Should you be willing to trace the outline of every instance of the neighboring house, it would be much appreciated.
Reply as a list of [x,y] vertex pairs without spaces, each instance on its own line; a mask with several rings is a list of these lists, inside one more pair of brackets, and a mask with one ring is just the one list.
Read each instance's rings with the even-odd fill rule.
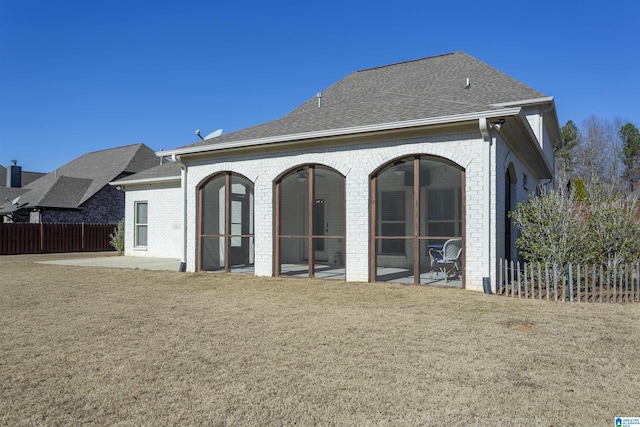
[[[17,161],[13,160],[11,165],[5,168],[4,166],[0,165],[0,206],[6,202],[10,203],[18,201],[21,195],[25,193],[21,186],[27,185],[33,181],[45,175],[44,173],[30,172],[23,171],[21,166],[17,165]],[[10,221],[9,218],[0,215],[0,222]]]
[[88,153],[47,174],[40,177],[18,188],[8,188],[0,189],[0,215],[4,216],[6,221],[40,223],[115,223],[124,217],[124,193],[107,184],[112,180],[122,178],[157,165],[160,161],[150,148],[142,143]]
[[29,184],[35,180],[45,175],[45,173],[23,171],[21,166],[17,165],[17,161],[13,160],[11,165],[5,168],[4,166],[0,165],[0,190],[3,190],[7,188],[21,188],[21,187]]
[[[543,184],[553,180],[554,151],[562,142],[553,99],[461,52],[448,54],[353,72],[278,120],[156,154],[169,158],[182,167],[180,209],[176,209],[178,170],[173,171],[171,188],[155,186],[152,176],[145,190],[122,181],[111,183],[127,185],[127,224],[145,231],[127,233],[127,255],[141,255],[141,249],[158,256],[182,250],[181,258],[187,271],[240,271],[262,276],[283,275],[329,277],[352,281],[389,281],[407,283],[443,283],[431,274],[430,248],[438,248],[448,240],[461,239],[460,274],[448,283],[476,290],[495,288],[499,258],[516,259],[515,231],[506,214]],[[155,241],[150,237],[173,232],[176,223],[184,223],[181,239]],[[149,238],[143,242],[134,240],[146,232]],[[166,196],[172,203],[162,203]]]

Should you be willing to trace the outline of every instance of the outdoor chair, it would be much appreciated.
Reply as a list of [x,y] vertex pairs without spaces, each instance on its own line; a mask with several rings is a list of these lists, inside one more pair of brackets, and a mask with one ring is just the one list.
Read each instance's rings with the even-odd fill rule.
[[460,261],[462,250],[462,239],[452,239],[446,241],[443,246],[442,250],[438,250],[433,248],[428,249],[431,261],[431,273],[432,275],[434,270],[442,272],[446,283],[450,277],[460,276],[461,266]]

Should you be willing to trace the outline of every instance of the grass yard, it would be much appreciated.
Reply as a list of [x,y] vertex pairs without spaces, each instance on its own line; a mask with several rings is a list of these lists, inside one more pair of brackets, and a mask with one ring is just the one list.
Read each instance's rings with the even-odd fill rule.
[[517,300],[459,290],[383,284],[250,277],[241,275],[197,274],[36,264],[34,260],[57,259],[70,255],[0,256],[0,425],[117,425],[126,426],[189,425],[363,425],[613,426],[615,416],[640,416],[640,304],[574,304]]

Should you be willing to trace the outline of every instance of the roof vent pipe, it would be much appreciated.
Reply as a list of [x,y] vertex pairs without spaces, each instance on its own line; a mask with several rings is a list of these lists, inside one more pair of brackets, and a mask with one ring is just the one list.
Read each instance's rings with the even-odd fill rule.
[[322,104],[322,92],[318,92],[316,96],[316,97],[318,101],[318,108],[321,108]]

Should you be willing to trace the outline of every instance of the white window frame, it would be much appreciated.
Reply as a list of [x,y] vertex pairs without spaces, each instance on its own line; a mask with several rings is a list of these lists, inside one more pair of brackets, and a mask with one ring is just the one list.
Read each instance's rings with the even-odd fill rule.
[[[139,249],[146,249],[148,244],[148,201],[136,201],[134,204],[134,248]],[[138,222],[138,213],[140,205],[145,205],[146,209],[146,215],[145,222]],[[146,241],[144,245],[141,245],[139,241],[139,229],[143,226],[146,230]]]

